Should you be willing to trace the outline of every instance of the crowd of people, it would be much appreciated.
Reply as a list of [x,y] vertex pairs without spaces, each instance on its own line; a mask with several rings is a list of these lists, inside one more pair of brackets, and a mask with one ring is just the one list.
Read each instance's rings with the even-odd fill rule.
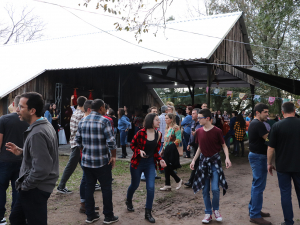
[[[77,107],[72,106],[73,113],[70,122],[70,143],[72,151],[56,191],[63,194],[73,193],[65,186],[79,163],[83,171],[80,187],[80,213],[86,213],[86,223],[93,223],[101,218],[97,211],[101,208],[95,205],[94,190],[102,190],[104,223],[109,224],[116,222],[120,219],[114,214],[112,198],[112,170],[115,166],[116,161],[117,137],[119,137],[122,151],[120,158],[126,158],[128,141],[133,152],[130,162],[131,183],[128,188],[124,204],[129,212],[134,212],[133,199],[141,180],[146,182],[147,194],[145,208],[145,219],[151,223],[155,223],[152,212],[155,190],[155,179],[160,179],[156,172],[157,168],[165,177],[165,185],[158,190],[163,191],[171,191],[171,176],[175,180],[177,191],[184,185],[195,193],[202,189],[205,213],[202,223],[210,223],[213,214],[217,221],[223,221],[220,211],[220,185],[224,194],[228,188],[222,165],[220,152],[224,152],[226,169],[231,168],[230,153],[230,144],[232,139],[233,143],[232,155],[238,156],[241,144],[241,156],[245,156],[244,140],[248,133],[250,151],[248,157],[253,176],[249,209],[250,222],[263,225],[272,224],[263,218],[269,217],[270,213],[262,212],[263,196],[268,171],[272,176],[275,168],[272,158],[275,152],[275,160],[284,217],[283,225],[294,224],[291,197],[291,180],[293,180],[300,207],[300,171],[297,165],[300,159],[300,138],[300,120],[295,117],[295,105],[291,102],[285,102],[282,106],[283,120],[269,118],[268,106],[262,103],[257,104],[253,110],[255,116],[245,116],[245,112],[232,111],[231,116],[218,110],[213,112],[207,108],[207,104],[203,103],[197,107],[187,106],[185,113],[175,108],[173,102],[168,102],[159,109],[153,105],[144,116],[140,109],[136,109],[134,115],[130,115],[126,107],[117,109],[117,118],[112,108],[101,99],[88,100],[83,96],[77,97]],[[6,191],[11,181],[12,189],[12,209],[9,218],[11,225],[47,225],[47,201],[54,189],[59,176],[58,149],[58,120],[60,115],[55,104],[45,104],[41,94],[30,92],[15,97],[12,107],[12,113],[0,117],[0,225],[6,223],[5,217]],[[177,171],[184,151],[186,159],[194,156],[190,165],[191,173],[189,180],[184,184]],[[130,129],[134,135],[129,137]]]

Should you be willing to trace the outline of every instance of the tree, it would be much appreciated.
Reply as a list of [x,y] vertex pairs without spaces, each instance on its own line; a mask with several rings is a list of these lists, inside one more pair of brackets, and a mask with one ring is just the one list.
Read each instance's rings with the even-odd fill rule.
[[[299,2],[290,0],[285,1],[277,0],[262,0],[258,1],[246,0],[207,0],[206,3],[207,14],[214,14],[234,12],[239,11],[243,11],[245,15],[245,21],[248,31],[248,33],[254,57],[254,63],[261,69],[267,73],[279,76],[300,79],[300,74],[294,63],[279,63],[286,61],[295,61],[299,60],[299,49],[300,39],[298,29],[300,22],[300,17]],[[268,94],[268,96],[285,97],[291,94],[283,92],[278,89],[262,84],[260,88],[256,88],[256,92],[263,95]],[[270,111],[276,111],[276,113],[281,112],[281,100],[277,100],[274,105],[270,106]],[[263,48],[258,46],[265,46],[269,48]]]
[[33,9],[28,9],[27,7],[23,7],[21,10],[16,8],[12,5],[6,5],[5,9],[7,13],[7,17],[9,22],[4,22],[0,23],[0,40],[4,45],[13,42],[21,42],[33,40],[41,38],[43,36],[42,32],[45,28],[45,24],[41,21],[39,17],[33,14]]

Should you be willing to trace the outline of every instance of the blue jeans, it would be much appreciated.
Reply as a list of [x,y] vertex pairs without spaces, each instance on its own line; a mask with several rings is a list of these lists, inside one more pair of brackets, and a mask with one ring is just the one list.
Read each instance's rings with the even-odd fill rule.
[[236,144],[235,148],[234,152],[235,151],[237,155],[239,155],[240,147],[239,145],[241,144],[242,156],[244,155],[244,141],[241,141],[235,140]]
[[115,214],[113,214],[112,191],[112,171],[111,173],[112,168],[111,165],[104,165],[104,166],[97,168],[93,168],[83,167],[83,169],[85,174],[86,180],[85,199],[86,213],[87,216],[91,216],[95,215],[95,204],[94,197],[95,185],[97,181],[97,179],[100,183],[102,192],[103,204],[103,214],[107,217],[111,217]]
[[[219,176],[217,170],[217,168],[213,165],[211,165],[212,172],[212,176],[211,178],[207,177],[205,183],[204,188],[202,191],[204,201],[205,205],[205,214],[209,214],[212,215],[212,207],[214,211],[215,210],[219,210],[219,200],[220,196],[219,183]],[[210,195],[210,182],[211,184],[211,188],[213,196],[212,200],[211,202]]]
[[155,166],[153,157],[149,158],[142,158],[139,163],[137,169],[134,169],[130,164],[131,179],[131,183],[128,189],[127,196],[127,200],[132,200],[133,196],[134,193],[139,186],[140,181],[141,173],[144,172],[146,179],[147,198],[146,201],[146,209],[152,209],[153,202],[154,198],[155,186]]
[[122,130],[120,130],[120,140],[121,146],[123,146],[127,144],[127,137],[128,131]]
[[19,173],[21,165],[21,161],[19,162],[0,162],[0,218],[1,220],[4,216],[6,210],[5,206],[6,202],[6,191],[9,185],[10,180],[11,181],[12,191],[12,202],[11,209],[12,209],[17,199],[18,193],[15,188],[15,182],[19,176]]
[[183,150],[186,151],[186,156],[189,157],[190,157],[190,151],[187,151],[187,147],[189,140],[190,136],[191,135],[185,132],[183,132],[184,139],[183,140]]
[[263,191],[265,190],[267,177],[267,155],[258,154],[250,152],[248,156],[250,164],[252,170],[253,178],[251,192],[251,199],[249,205],[250,218],[261,218],[261,214],[260,213],[262,209],[263,201]]
[[46,192],[38,189],[39,188],[35,188],[27,191],[20,191],[17,199],[9,218],[11,225],[47,225],[47,203],[49,196],[50,198],[51,193]]
[[277,172],[278,179],[280,191],[281,193],[281,203],[283,211],[285,223],[286,225],[290,225],[294,224],[293,217],[293,212],[291,194],[292,185],[291,184],[291,179],[293,179],[294,184],[296,193],[297,195],[299,206],[300,208],[300,172],[296,173],[288,172],[283,173]]

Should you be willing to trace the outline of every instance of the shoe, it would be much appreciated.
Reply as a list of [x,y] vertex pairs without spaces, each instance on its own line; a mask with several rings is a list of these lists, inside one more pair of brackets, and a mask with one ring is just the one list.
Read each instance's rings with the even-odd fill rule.
[[[79,211],[80,213],[84,213],[85,215],[86,210],[85,203],[84,202],[80,203],[81,207],[80,205],[80,210]],[[93,207],[96,209],[94,210],[99,210],[99,207],[97,206]],[[1,222],[0,224],[1,225]]]
[[250,218],[250,222],[261,225],[271,225],[272,223],[263,219],[264,218]]
[[58,187],[57,186],[57,190],[59,193],[66,194],[70,194],[73,192],[71,191],[66,188],[62,189]]
[[212,215],[208,214],[205,214],[205,216],[203,220],[202,219],[202,223],[209,223],[212,219]]
[[215,217],[217,221],[221,222],[222,221],[222,217],[219,211],[220,210],[215,210],[213,211],[215,216]]
[[87,216],[86,224],[87,223],[92,223],[100,219],[100,217],[99,213],[96,212],[93,216]]
[[165,186],[162,188],[159,189],[162,191],[171,191],[171,186]]
[[4,219],[3,217],[0,221],[0,225],[7,225],[5,217]]
[[114,216],[110,217],[105,217],[104,221],[103,222],[103,223],[108,224],[109,224],[119,221],[118,217],[117,216]]
[[265,213],[261,211],[260,214],[262,217],[270,217],[270,213]]
[[192,183],[188,182],[186,183],[183,184],[188,188],[191,188],[192,187]]
[[161,179],[161,177],[157,176],[156,175],[155,179]]
[[122,155],[122,156],[117,157],[119,158],[126,158],[126,156]]
[[155,223],[155,219],[152,217],[151,213],[151,209],[149,209],[145,208],[145,219],[149,221],[151,223]]
[[98,191],[99,190],[100,192],[101,188],[100,184],[96,183],[95,186],[95,191]]
[[[281,225],[286,225],[286,223],[284,222],[282,222]],[[0,224],[1,224],[1,223],[0,222]]]
[[145,182],[147,180],[145,178],[141,178],[141,181]]
[[132,202],[132,200],[128,200],[128,198],[125,203],[126,203],[127,209],[129,212],[133,212],[134,210]]
[[183,180],[182,182],[182,178],[178,183],[178,186],[177,184],[176,190],[179,190],[181,188]]

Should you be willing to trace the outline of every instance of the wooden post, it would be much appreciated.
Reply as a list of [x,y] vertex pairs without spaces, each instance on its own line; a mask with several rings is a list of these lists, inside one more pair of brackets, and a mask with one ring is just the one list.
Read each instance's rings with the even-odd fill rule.
[[251,97],[252,111],[252,118],[251,119],[255,118],[254,117],[254,106],[255,108],[254,101],[255,87],[255,86],[251,84],[250,85],[251,93]]
[[212,68],[211,66],[207,66],[207,85],[208,89],[206,97],[207,102],[207,106],[209,110],[210,108],[210,96],[211,80],[211,76]]
[[120,108],[121,102],[121,81],[120,68],[118,71],[118,110]]

